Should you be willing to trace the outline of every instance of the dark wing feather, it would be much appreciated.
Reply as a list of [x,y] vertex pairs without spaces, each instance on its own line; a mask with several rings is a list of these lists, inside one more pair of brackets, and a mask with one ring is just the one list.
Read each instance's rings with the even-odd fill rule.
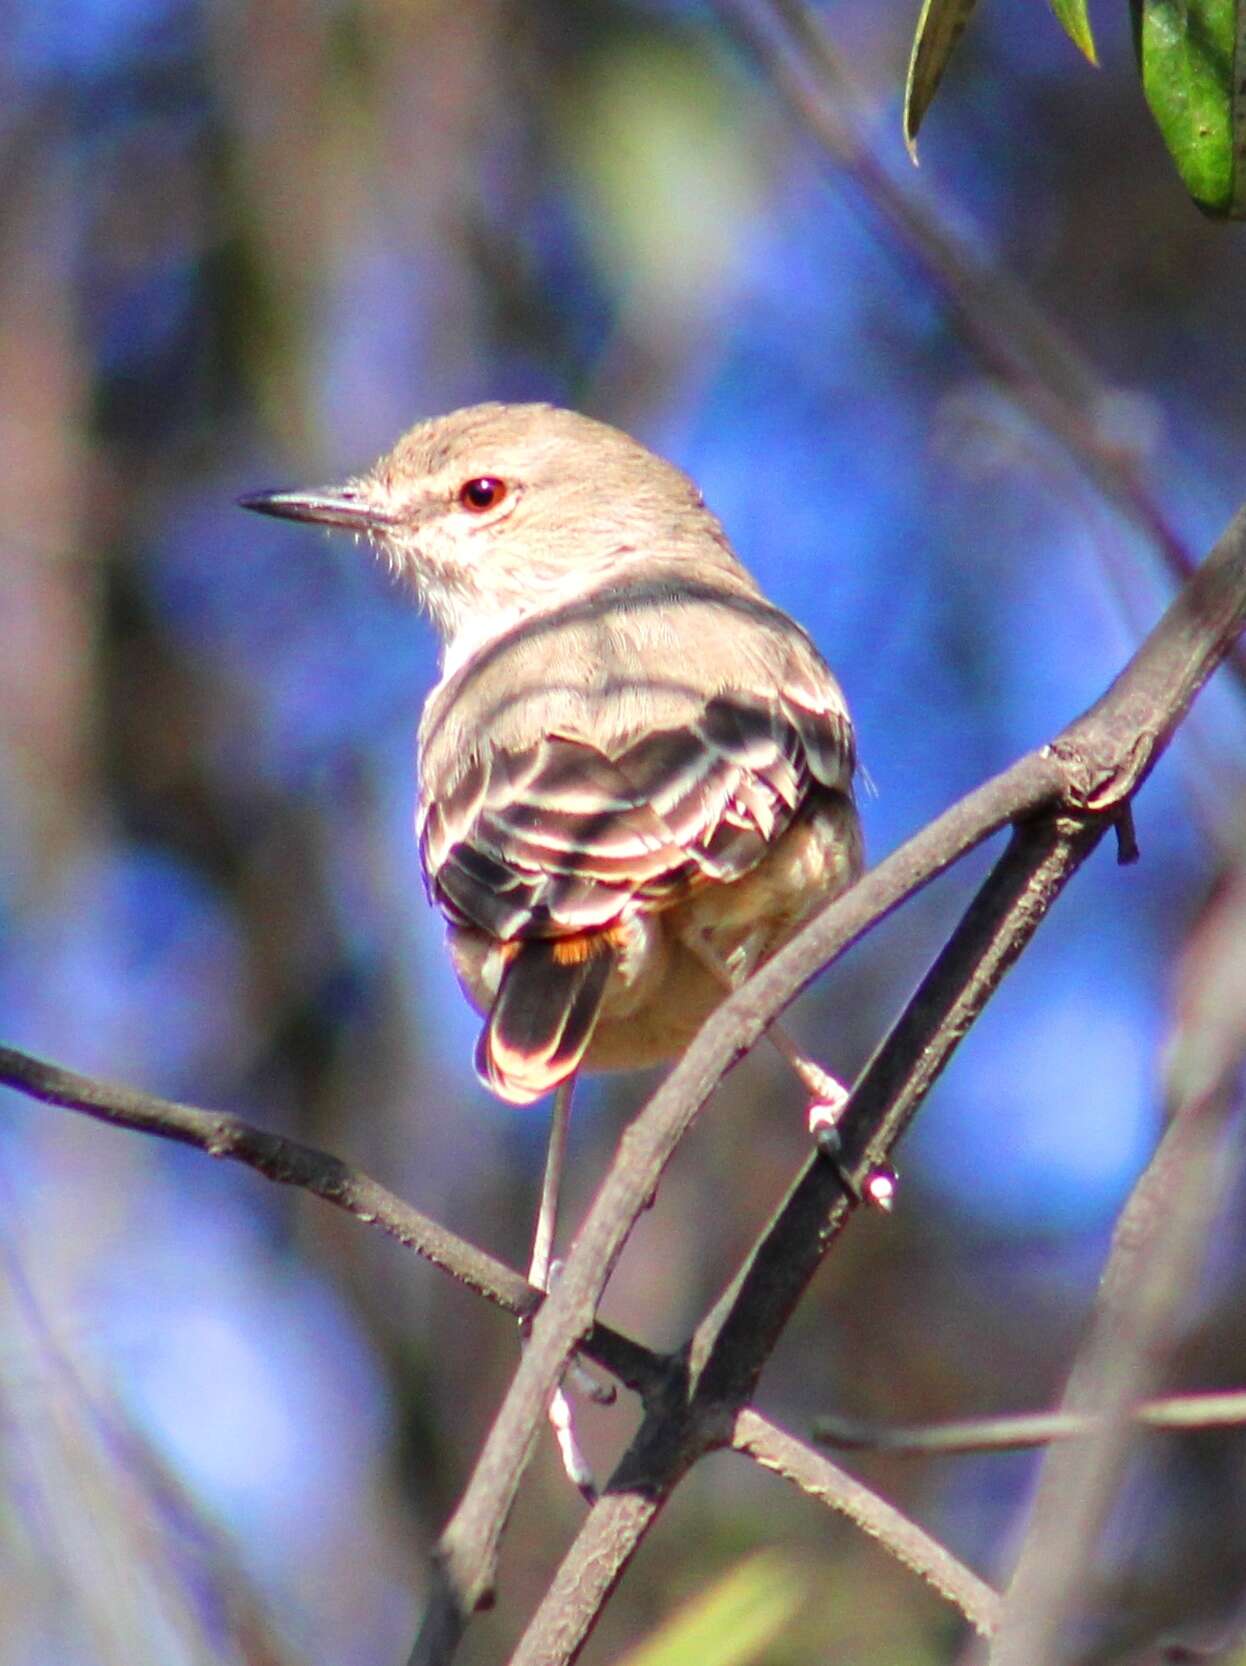
[[788,690],[774,702],[727,693],[708,701],[694,723],[627,739],[607,753],[577,736],[550,733],[522,752],[489,751],[472,760],[449,793],[426,809],[420,830],[421,852],[430,893],[453,922],[474,925],[500,939],[553,938],[601,930],[615,921],[634,898],[658,907],[674,902],[704,880],[733,881],[750,871],[818,788],[849,793],[853,766],[851,733],[845,714],[813,688]]

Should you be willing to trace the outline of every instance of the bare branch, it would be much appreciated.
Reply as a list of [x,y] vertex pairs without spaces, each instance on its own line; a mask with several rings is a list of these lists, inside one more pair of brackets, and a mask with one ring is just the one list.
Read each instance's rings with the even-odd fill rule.
[[143,1132],[199,1149],[211,1157],[241,1163],[275,1183],[303,1188],[368,1224],[372,1224],[520,1319],[528,1317],[540,1303],[540,1295],[519,1274],[445,1229],[376,1182],[330,1154],[261,1129],[231,1114],[200,1109],[123,1086],[101,1082],[9,1048],[0,1047],[0,1081],[44,1103],[77,1111],[114,1126]]
[[[1102,1426],[1102,1421],[1089,1414],[1066,1411],[1051,1411],[915,1425],[881,1425],[834,1415],[817,1419],[811,1432],[814,1442],[844,1450],[871,1450],[904,1455],[950,1455],[1021,1450],[1087,1435]],[[1177,1431],[1246,1425],[1246,1390],[1184,1394],[1145,1400],[1131,1409],[1132,1420],[1145,1427]]]
[[[1060,820],[1022,824],[915,994],[854,1087],[838,1125],[843,1147],[839,1163],[859,1195],[873,1169],[885,1165],[924,1097],[1057,896],[1105,832],[1104,824]],[[704,1357],[705,1392],[734,1405],[746,1401],[800,1296],[849,1217],[853,1204],[838,1183],[835,1167],[811,1158],[742,1268],[697,1333],[692,1362]]]
[[864,1485],[752,1409],[743,1409],[731,1423],[706,1408],[681,1407],[676,1398],[666,1407],[653,1409],[636,1441],[577,1536],[510,1661],[510,1666],[564,1666],[575,1659],[617,1582],[680,1479],[706,1445],[727,1444],[798,1486],[808,1495],[849,1518],[958,1608],[980,1633],[989,1635],[1000,1600],[997,1594],[922,1529]]
[[613,1481],[598,1501],[556,1573],[510,1661],[508,1666],[563,1666],[574,1659],[636,1550],[659,1514],[678,1479],[686,1472],[682,1469],[656,1492],[639,1487],[615,1488]]
[[[238,1162],[277,1184],[302,1188],[394,1238],[506,1312],[525,1320],[539,1307],[545,1296],[513,1269],[449,1231],[364,1174],[333,1155],[261,1129],[231,1114],[197,1108],[121,1085],[102,1082],[10,1048],[0,1047],[0,1082],[46,1104],[82,1113],[102,1122],[186,1145],[219,1159]],[[583,1350],[629,1386],[642,1391],[664,1378],[666,1366],[659,1356],[604,1326],[595,1326]]]
[[856,1479],[752,1409],[744,1409],[737,1420],[731,1445],[852,1521],[957,1608],[980,1634],[988,1637],[995,1627],[1001,1603],[1000,1595],[907,1516]]
[[[545,1407],[568,1356],[591,1329],[595,1308],[635,1220],[658,1183],[666,1163],[719,1079],[817,972],[912,894],[1006,822],[1046,816],[1063,821],[1048,849],[1028,852],[1057,890],[1146,777],[1202,684],[1227,653],[1246,622],[1246,512],[1239,512],[1214,551],[1104,697],[1061,735],[961,801],[824,910],[711,1017],[668,1078],[624,1135],[615,1161],[569,1254],[557,1287],[536,1318],[528,1347],[465,1493],[440,1542],[437,1558],[447,1600],[457,1604],[460,1623],[491,1598],[498,1543]],[[884,1156],[921,1094],[902,1092],[891,1112],[862,1144],[863,1125],[849,1107],[845,1128],[847,1159],[861,1175]],[[842,1199],[828,1215],[818,1164],[812,1164],[789,1201],[789,1210],[801,1196],[813,1206],[808,1225],[816,1238],[831,1239],[847,1215]],[[724,1316],[711,1316],[712,1352],[730,1365],[729,1376],[740,1379]],[[760,1323],[772,1323],[758,1256],[747,1272],[759,1296],[753,1308]],[[1017,899],[1038,920],[1051,897],[1040,886]],[[732,1325],[746,1309],[729,1291]],[[422,1650],[417,1639],[415,1662],[446,1658]],[[919,1079],[926,1069],[918,1052],[908,1062]],[[782,1283],[786,1276],[772,1255],[768,1267]],[[790,1300],[795,1279],[785,1280],[783,1300]],[[1005,932],[991,952],[1006,955]],[[945,1039],[955,1045],[954,1021]]]

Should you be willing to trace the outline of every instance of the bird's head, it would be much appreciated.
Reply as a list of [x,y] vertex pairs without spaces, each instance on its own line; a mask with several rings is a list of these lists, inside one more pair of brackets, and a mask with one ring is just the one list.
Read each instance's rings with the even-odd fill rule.
[[240,499],[242,506],[268,514],[350,530],[367,538],[426,605],[454,661],[529,615],[549,610],[608,583],[626,584],[629,571],[669,564],[674,569],[718,567],[738,584],[745,576],[689,477],[616,428],[548,404],[481,404],[421,423],[409,431],[373,468],[335,488],[257,493]]

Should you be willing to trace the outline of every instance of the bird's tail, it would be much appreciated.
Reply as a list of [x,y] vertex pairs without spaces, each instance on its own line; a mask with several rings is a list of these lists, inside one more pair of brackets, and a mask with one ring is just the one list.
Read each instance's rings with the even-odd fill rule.
[[504,970],[498,993],[477,1045],[475,1063],[480,1079],[499,1096],[517,1105],[532,1103],[576,1071],[591,1041],[616,951],[605,932],[560,939],[530,939],[522,942]]

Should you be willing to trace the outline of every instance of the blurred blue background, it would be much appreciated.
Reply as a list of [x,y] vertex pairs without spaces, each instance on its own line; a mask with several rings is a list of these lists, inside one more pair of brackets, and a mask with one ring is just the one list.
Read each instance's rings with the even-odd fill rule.
[[[474,1034],[420,887],[411,832],[415,721],[436,667],[431,630],[361,550],[236,510],[239,491],[347,476],[419,418],[485,397],[559,400],[621,424],[692,472],[769,594],[809,627],[846,687],[871,782],[863,813],[874,859],[1073,716],[1106,686],[1172,591],[1154,547],[987,369],[906,245],[786,116],[708,6],[628,0],[428,0],[12,0],[0,28],[0,1039],[87,1071],[242,1115],[340,1153],[492,1253],[524,1262],[546,1122],[491,1101],[469,1069]],[[0,1385],[4,1422],[0,1656],[6,1663],[395,1662],[415,1629],[427,1550],[463,1481],[516,1358],[513,1327],[408,1255],[307,1198],[0,1091]],[[1176,968],[1217,880],[1241,871],[1244,748],[1241,693],[1223,674],[1138,801],[1141,866],[1118,870],[1105,846],[1082,872],[941,1083],[905,1146],[900,1214],[849,1233],[766,1376],[765,1403],[793,1428],[827,1409],[897,1421],[1037,1406],[1053,1398],[1093,1290],[1113,1218],[1160,1131]],[[925,129],[920,175],[901,157],[898,106],[913,7],[838,0],[820,14],[857,85],[867,146],[944,227],[1011,273],[1088,357],[1102,397],[1082,415],[1136,459],[1147,497],[1196,556],[1208,547],[1244,491],[1242,233],[1201,220],[1172,178],[1135,86],[1124,14],[1095,17],[1105,67],[1092,72],[1041,8],[1003,0],[976,20]],[[867,1540],[724,1459],[685,1488],[600,1629],[588,1658],[608,1661],[749,1545],[778,1542],[815,1571],[820,1595],[768,1659],[825,1660],[832,1612],[843,1660],[942,1659],[956,1632],[948,1612]],[[760,1055],[733,1074],[673,1169],[607,1295],[607,1318],[669,1346],[722,1284],[802,1157],[801,1103],[785,1076]],[[1156,1453],[1103,1555],[1122,1631],[1223,1609],[1246,1567],[1240,1447],[1201,1436]],[[803,999],[794,1027],[840,1075],[860,1067],[986,868],[982,856],[906,908]],[[1013,1457],[969,1462],[862,1459],[862,1471],[998,1580],[1033,1464]],[[499,1659],[578,1520],[581,1506],[544,1452],[508,1536],[500,1610],[473,1629],[464,1660]],[[1192,1387],[1242,1380],[1241,1230],[1230,1216],[1180,1366]],[[599,1081],[580,1097],[567,1223],[580,1213],[648,1079]],[[633,1424],[629,1408],[584,1411],[586,1443],[603,1473]]]

